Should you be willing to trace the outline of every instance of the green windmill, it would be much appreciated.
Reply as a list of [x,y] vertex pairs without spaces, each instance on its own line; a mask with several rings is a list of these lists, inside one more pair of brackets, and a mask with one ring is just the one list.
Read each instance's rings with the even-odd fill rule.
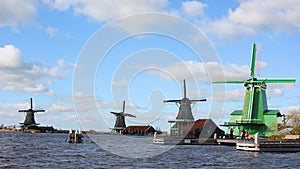
[[34,114],[37,112],[45,112],[45,110],[33,110],[33,107],[32,98],[30,98],[30,109],[26,110],[19,110],[19,112],[25,112],[26,114],[26,115],[25,119],[23,123],[19,123],[23,126],[21,126],[23,130],[34,129],[38,129],[38,126],[36,125],[40,125],[39,124],[35,122]]
[[233,129],[234,131],[234,135],[240,135],[240,130],[244,129],[251,134],[259,133],[259,136],[263,136],[267,137],[269,136],[278,135],[278,125],[277,118],[282,116],[279,110],[270,110],[268,109],[266,93],[267,86],[266,83],[295,83],[297,79],[279,79],[259,78],[255,78],[256,49],[256,44],[253,44],[252,50],[252,54],[250,74],[250,79],[243,81],[235,81],[215,82],[212,83],[219,84],[243,84],[246,88],[246,92],[244,102],[244,106],[243,110],[236,110],[230,114],[230,122],[225,122],[223,126],[227,126],[228,130]]

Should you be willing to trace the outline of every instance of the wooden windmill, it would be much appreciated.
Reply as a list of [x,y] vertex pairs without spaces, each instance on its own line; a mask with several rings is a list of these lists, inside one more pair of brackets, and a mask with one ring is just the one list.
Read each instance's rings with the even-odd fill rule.
[[206,101],[206,99],[190,100],[186,95],[186,84],[184,79],[183,84],[183,98],[181,99],[169,100],[165,100],[164,103],[173,102],[177,104],[179,104],[179,110],[177,115],[176,120],[172,120],[168,122],[171,123],[175,123],[171,128],[171,136],[184,136],[187,134],[183,129],[183,127],[194,123],[194,119],[191,108],[191,104],[197,102],[201,102]]
[[125,99],[123,102],[123,107],[122,112],[110,112],[116,116],[116,119],[115,124],[113,129],[112,129],[114,133],[122,134],[124,129],[126,128],[125,120],[125,116],[132,117],[137,117],[131,114],[125,113]]
[[34,110],[33,107],[33,102],[31,97],[30,99],[30,109],[24,110],[19,110],[19,112],[25,112],[26,114],[26,115],[25,119],[23,123],[20,123],[23,130],[32,129],[36,129],[39,124],[37,123],[36,123],[35,119],[34,114],[38,112],[45,112],[45,110]]

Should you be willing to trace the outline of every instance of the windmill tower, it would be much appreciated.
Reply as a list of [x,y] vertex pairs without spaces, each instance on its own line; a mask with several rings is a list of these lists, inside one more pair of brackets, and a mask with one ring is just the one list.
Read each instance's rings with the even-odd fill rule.
[[116,119],[115,124],[113,129],[112,127],[113,132],[120,134],[122,134],[124,129],[126,128],[125,120],[125,116],[133,117],[137,117],[131,114],[125,113],[125,99],[123,102],[123,107],[122,112],[116,113],[118,112],[110,112],[116,116]]
[[227,126],[230,128],[234,129],[234,135],[240,135],[240,130],[244,129],[251,134],[259,133],[260,136],[267,136],[278,135],[278,126],[277,117],[281,116],[279,110],[270,110],[268,109],[266,93],[267,85],[266,83],[295,83],[296,79],[279,79],[259,78],[255,78],[256,53],[256,44],[253,44],[252,49],[252,54],[250,66],[250,77],[248,80],[238,81],[212,82],[218,84],[243,84],[246,89],[246,91],[243,110],[237,110],[231,113],[230,122],[225,122],[223,126]]
[[180,105],[179,108],[178,114],[175,120],[167,121],[170,123],[176,123],[171,127],[170,132],[171,136],[184,136],[187,134],[183,129],[183,127],[194,123],[194,118],[191,109],[191,104],[197,102],[201,102],[206,101],[206,99],[190,100],[190,99],[186,97],[186,84],[184,79],[183,83],[184,87],[183,88],[183,97],[182,99],[170,100],[164,100],[164,103],[173,102]]
[[45,110],[33,110],[33,102],[31,97],[30,100],[30,109],[26,110],[19,110],[19,112],[25,112],[26,114],[26,115],[25,119],[23,123],[19,123],[23,126],[21,126],[23,130],[32,129],[36,129],[39,124],[35,122],[34,114],[37,112],[45,112]]

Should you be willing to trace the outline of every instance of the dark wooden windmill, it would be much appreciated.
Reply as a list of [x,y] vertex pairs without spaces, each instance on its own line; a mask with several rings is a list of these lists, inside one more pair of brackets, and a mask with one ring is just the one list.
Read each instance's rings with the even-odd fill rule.
[[113,132],[118,134],[122,134],[124,129],[126,128],[125,120],[125,116],[133,117],[137,117],[131,114],[125,113],[125,99],[123,102],[123,107],[122,112],[110,112],[116,116],[116,119],[115,124],[113,129],[112,127]]
[[30,109],[24,110],[19,110],[19,112],[25,112],[26,114],[26,115],[25,119],[23,123],[20,123],[23,130],[33,129],[37,129],[38,127],[36,126],[40,124],[36,123],[34,115],[37,112],[45,112],[45,110],[33,110],[33,105],[32,98],[30,98]]
[[202,102],[207,100],[205,99],[190,100],[186,95],[186,84],[184,79],[183,84],[183,97],[182,99],[168,100],[164,100],[164,103],[173,102],[177,104],[178,105],[179,103],[179,109],[178,114],[175,120],[167,121],[170,123],[175,123],[171,128],[170,134],[172,135],[170,136],[184,136],[186,135],[188,131],[184,131],[184,126],[192,126],[194,122],[194,118],[192,113],[191,104],[197,102]]

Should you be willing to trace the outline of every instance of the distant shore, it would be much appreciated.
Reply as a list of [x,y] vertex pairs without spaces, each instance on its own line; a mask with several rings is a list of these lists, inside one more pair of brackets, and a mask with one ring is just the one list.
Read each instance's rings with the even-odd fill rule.
[[0,132],[23,132],[21,130],[17,129],[0,129]]
[[[11,128],[7,129],[0,129],[0,133],[7,132],[13,133],[24,132],[20,129],[14,128]],[[38,132],[36,131],[31,133],[69,133],[69,130],[57,129],[51,132]],[[109,132],[93,131],[92,131],[82,131],[83,134],[112,134]]]

